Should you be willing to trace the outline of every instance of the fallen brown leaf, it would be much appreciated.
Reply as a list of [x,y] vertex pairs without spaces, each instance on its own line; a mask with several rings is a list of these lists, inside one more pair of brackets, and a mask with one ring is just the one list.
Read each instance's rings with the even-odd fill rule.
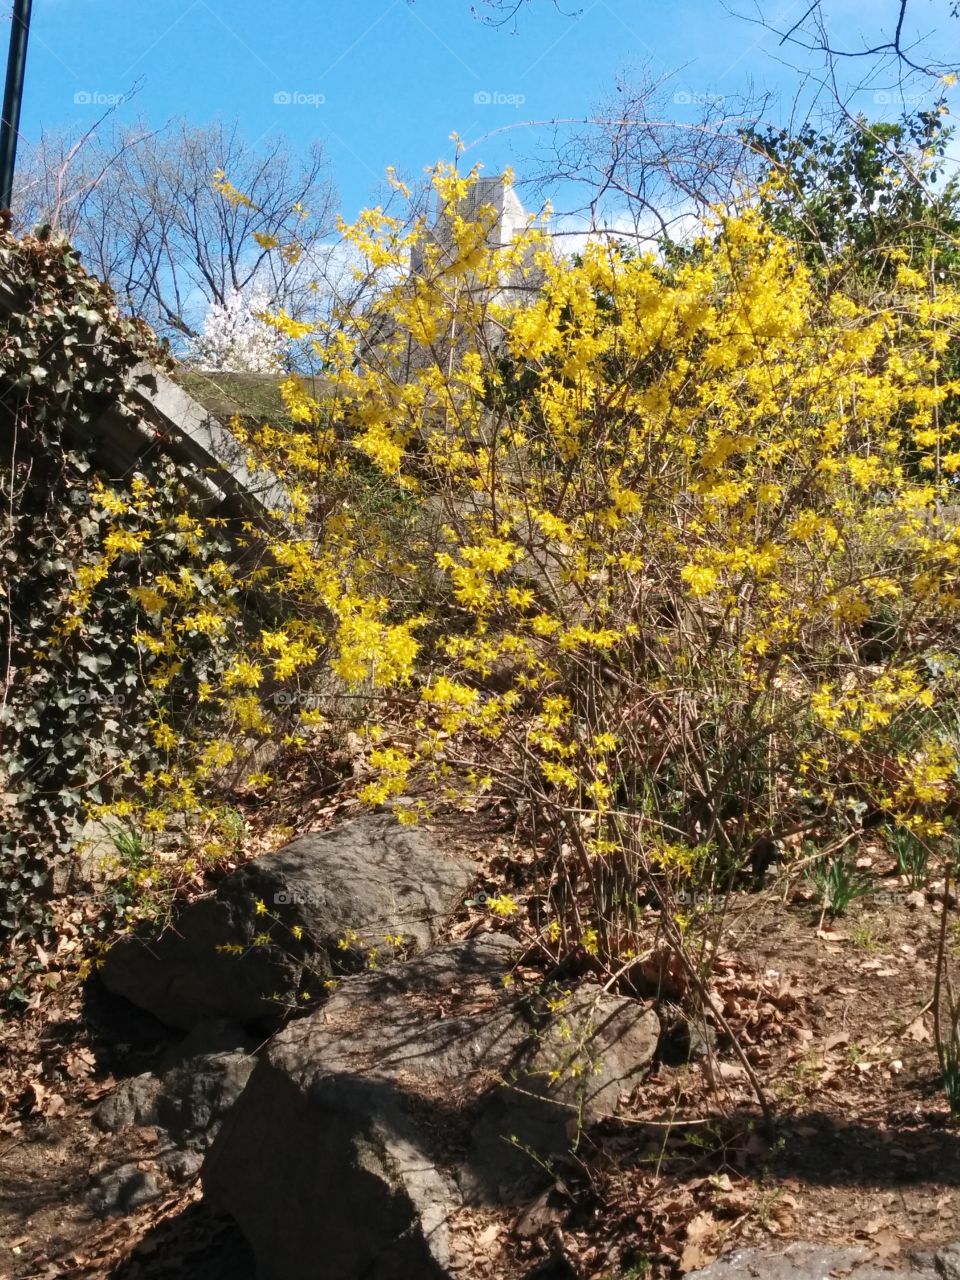
[[487,1226],[476,1238],[476,1244],[483,1248],[488,1248],[497,1242],[501,1233],[501,1228],[500,1224],[495,1222]]
[[717,1257],[716,1253],[710,1250],[706,1250],[699,1244],[688,1243],[684,1247],[679,1260],[679,1269],[684,1273],[702,1268],[710,1264]]
[[906,1029],[905,1036],[916,1042],[921,1043],[930,1042],[931,1035],[926,1023],[924,1015],[920,1014]]
[[898,1254],[901,1250],[901,1242],[898,1234],[892,1227],[888,1227],[876,1234],[873,1240],[876,1258],[881,1261]]
[[693,1217],[687,1225],[685,1235],[686,1241],[692,1243],[699,1242],[716,1234],[718,1229],[718,1222],[709,1211],[703,1211]]

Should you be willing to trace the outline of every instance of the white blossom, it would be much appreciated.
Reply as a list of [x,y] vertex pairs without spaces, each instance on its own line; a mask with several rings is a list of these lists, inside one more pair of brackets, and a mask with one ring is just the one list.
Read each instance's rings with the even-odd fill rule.
[[232,290],[223,304],[214,302],[209,305],[204,321],[202,334],[192,341],[190,354],[192,361],[204,369],[217,372],[244,372],[270,374],[280,371],[284,344],[282,335],[258,316],[271,305],[266,295],[257,292],[246,299],[240,291]]

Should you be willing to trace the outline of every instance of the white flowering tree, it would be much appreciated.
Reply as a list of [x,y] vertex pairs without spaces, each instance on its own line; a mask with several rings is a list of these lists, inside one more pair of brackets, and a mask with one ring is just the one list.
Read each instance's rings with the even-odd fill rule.
[[277,330],[260,317],[271,308],[266,294],[256,293],[247,298],[235,288],[226,297],[224,303],[212,302],[207,309],[202,332],[190,344],[190,360],[203,369],[220,372],[273,374],[280,371],[283,337]]

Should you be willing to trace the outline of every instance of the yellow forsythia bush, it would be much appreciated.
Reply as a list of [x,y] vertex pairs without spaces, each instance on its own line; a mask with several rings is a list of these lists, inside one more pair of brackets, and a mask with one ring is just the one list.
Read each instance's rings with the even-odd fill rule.
[[[474,178],[441,167],[433,177],[445,232],[373,209],[344,231],[377,286],[361,314],[338,311],[311,335],[329,391],[315,401],[293,377],[283,391],[296,431],[265,427],[248,435],[250,458],[286,478],[294,513],[269,533],[247,531],[256,552],[250,583],[271,603],[276,624],[262,629],[209,695],[246,734],[270,731],[278,687],[363,692],[374,776],[363,794],[370,803],[393,803],[415,771],[462,795],[494,785],[533,805],[559,837],[600,921],[648,875],[714,876],[741,866],[762,839],[795,831],[821,837],[852,804],[886,813],[929,839],[948,831],[960,749],[957,726],[960,523],[952,498],[960,465],[956,384],[947,374],[960,320],[960,293],[903,267],[889,295],[826,294],[752,209],[717,219],[677,266],[595,242],[577,260],[559,255],[539,225],[507,247],[491,244],[492,209],[471,220],[460,214]],[[289,744],[308,740],[327,717],[313,704],[285,732]],[[303,326],[277,315],[275,325],[302,343]],[[203,760],[206,743],[185,746],[190,759]]]

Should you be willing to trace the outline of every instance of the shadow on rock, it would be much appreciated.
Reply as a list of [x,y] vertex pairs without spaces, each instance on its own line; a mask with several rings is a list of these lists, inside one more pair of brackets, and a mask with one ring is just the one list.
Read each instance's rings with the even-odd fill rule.
[[110,1272],[107,1280],[209,1280],[258,1280],[253,1255],[236,1225],[227,1218],[213,1213],[202,1203],[188,1207],[176,1217],[163,1221],[148,1232],[136,1249]]

